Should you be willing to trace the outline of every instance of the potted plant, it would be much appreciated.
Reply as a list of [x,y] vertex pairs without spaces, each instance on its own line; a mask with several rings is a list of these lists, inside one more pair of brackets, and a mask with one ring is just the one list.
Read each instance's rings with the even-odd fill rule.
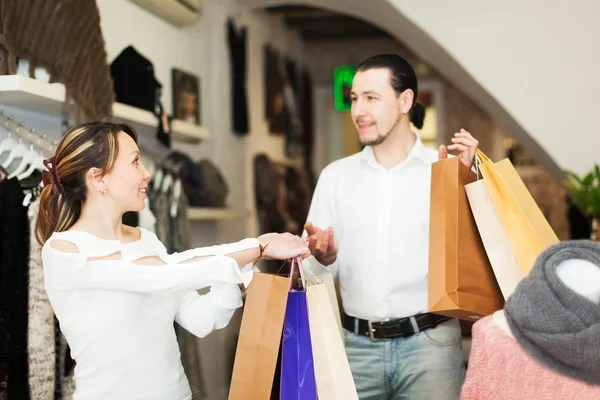
[[600,229],[600,165],[595,164],[593,170],[588,173],[584,176],[580,176],[569,170],[564,171],[567,178],[564,184],[567,189],[571,192],[571,198],[573,203],[581,209],[584,213],[590,217],[591,221],[591,240],[600,240],[600,232],[597,231]]

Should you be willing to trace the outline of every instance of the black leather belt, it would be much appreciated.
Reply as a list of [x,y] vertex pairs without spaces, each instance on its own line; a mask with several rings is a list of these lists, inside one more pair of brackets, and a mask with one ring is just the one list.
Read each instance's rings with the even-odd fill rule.
[[[418,332],[427,330],[435,327],[441,323],[450,320],[451,318],[430,313],[416,314],[412,317],[383,321],[369,321],[353,317],[343,314],[342,319],[342,326],[349,331],[369,337],[373,340],[381,340],[397,338],[404,338],[409,337]],[[415,331],[412,323],[411,318],[415,319],[419,331]],[[355,330],[355,323],[358,319],[358,331]]]

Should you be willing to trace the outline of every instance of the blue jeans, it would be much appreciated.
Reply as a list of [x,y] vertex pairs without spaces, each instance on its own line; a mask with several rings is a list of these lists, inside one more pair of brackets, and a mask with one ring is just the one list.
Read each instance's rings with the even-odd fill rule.
[[440,324],[436,327],[416,334],[410,337],[379,341],[373,341],[368,337],[344,330],[346,351],[360,400],[459,400],[465,373],[460,326],[457,320],[453,319]]

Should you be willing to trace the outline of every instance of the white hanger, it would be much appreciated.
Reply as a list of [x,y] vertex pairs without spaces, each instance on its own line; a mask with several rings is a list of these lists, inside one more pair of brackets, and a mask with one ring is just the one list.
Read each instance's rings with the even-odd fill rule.
[[178,179],[176,179],[173,188],[173,198],[171,202],[170,213],[172,218],[176,218],[178,209],[178,204],[181,194],[181,181]]
[[8,157],[4,162],[2,165],[6,170],[15,159],[23,157],[28,151],[29,150],[27,146],[26,145],[22,143],[22,139],[19,139],[19,143],[11,149],[11,150]]
[[22,173],[17,176],[17,180],[22,180],[28,177],[36,170],[44,171],[45,169],[43,162],[45,158],[43,154],[39,153],[31,162],[28,169]]
[[19,175],[24,172],[34,159],[40,156],[38,152],[34,148],[33,144],[31,144],[28,151],[23,155],[21,161],[19,165],[8,177],[10,179]]
[[3,152],[9,151],[15,146],[19,143],[13,138],[11,133],[8,127],[8,122],[5,123],[5,128],[7,133],[7,137],[3,140],[0,143],[0,154],[5,153]]
[[16,140],[11,137],[11,133],[9,132],[8,134],[9,136],[3,140],[0,144],[0,154],[9,151],[17,145],[18,143]]
[[163,177],[163,173],[162,168],[158,168],[156,172],[156,175],[153,181],[153,187],[154,191],[158,191],[161,185]]
[[163,183],[162,181],[161,191],[166,194],[170,187],[173,182],[173,178],[171,174],[169,173],[167,173],[164,178]]

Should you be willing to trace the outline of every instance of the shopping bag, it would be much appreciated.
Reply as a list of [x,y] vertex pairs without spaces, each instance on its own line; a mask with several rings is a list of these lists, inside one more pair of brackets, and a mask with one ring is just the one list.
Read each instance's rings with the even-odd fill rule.
[[338,300],[338,296],[335,285],[333,274],[329,271],[327,269],[321,268],[311,262],[309,257],[303,261],[303,269],[308,288],[312,285],[320,284],[324,285],[328,295],[328,300],[331,304],[334,315],[334,319],[336,323],[343,344],[343,338],[344,336],[341,321],[341,309]]
[[476,180],[476,175],[455,156],[432,164],[431,178],[430,211],[428,295],[429,312],[433,313],[473,321],[490,314],[502,308],[504,301],[487,257],[467,200],[464,186]]
[[343,342],[343,337],[339,336],[335,315],[338,311],[337,306],[337,301],[333,304],[326,282],[331,276],[330,272],[322,275],[305,264],[305,273],[308,284],[306,293],[308,304],[308,313],[318,398],[332,400],[359,400]]
[[289,288],[289,278],[260,273],[255,273],[247,292],[236,352],[229,395],[229,400],[262,400],[269,399],[271,394],[281,340]]
[[478,181],[465,185],[465,189],[471,210],[486,252],[496,279],[503,295],[506,300],[514,291],[518,283],[522,280],[524,276],[518,264],[506,234],[496,212],[491,198],[484,180],[478,180]]
[[480,160],[479,168],[485,182],[499,219],[509,241],[523,275],[527,276],[535,261],[540,253],[549,246],[559,242],[558,238],[512,164],[508,158],[494,164],[480,149],[476,153]]
[[281,361],[281,377],[280,400],[317,400],[317,393],[309,322],[306,287],[305,282],[300,290],[292,289],[294,267],[298,269],[303,276],[301,260],[292,260],[290,279],[290,289],[288,296],[284,324]]

